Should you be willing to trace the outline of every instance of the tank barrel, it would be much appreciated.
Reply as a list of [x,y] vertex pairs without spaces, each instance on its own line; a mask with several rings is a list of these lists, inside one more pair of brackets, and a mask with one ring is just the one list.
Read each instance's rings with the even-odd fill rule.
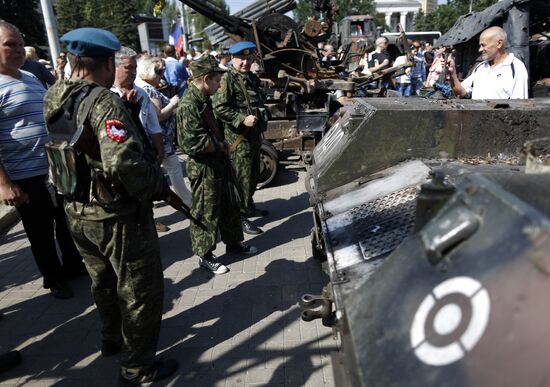
[[198,0],[179,0],[184,4],[190,7],[197,12],[205,16],[222,27],[228,32],[246,38],[250,31],[250,24],[242,19],[231,15],[224,14],[215,4],[208,0],[196,1]]

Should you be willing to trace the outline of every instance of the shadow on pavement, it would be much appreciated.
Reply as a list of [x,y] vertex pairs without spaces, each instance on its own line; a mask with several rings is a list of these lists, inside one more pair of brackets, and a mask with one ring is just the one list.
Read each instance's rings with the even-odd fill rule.
[[[310,342],[302,343],[299,322],[301,309],[297,307],[297,300],[304,293],[319,289],[318,282],[327,281],[322,276],[315,280],[316,285],[310,283],[311,277],[308,273],[314,264],[311,259],[305,262],[296,262],[285,259],[279,259],[271,262],[267,265],[264,273],[256,278],[237,284],[232,288],[224,290],[220,289],[217,294],[208,298],[203,302],[164,320],[159,349],[166,358],[177,358],[182,366],[177,379],[177,385],[210,385],[248,370],[256,370],[264,364],[286,358],[286,354],[294,353],[301,357],[312,355],[317,358],[331,350],[316,347],[316,337]],[[316,367],[302,367],[302,376],[306,381]],[[177,285],[183,287],[200,283],[199,279],[186,279]],[[293,342],[300,345],[285,348],[285,344]],[[194,270],[189,277],[201,277]],[[285,335],[292,335],[293,340],[286,340]],[[311,323],[311,329],[316,330],[315,323]],[[279,366],[284,366],[287,361],[283,361]]]
[[297,171],[289,169],[282,165],[279,166],[279,171],[277,175],[273,181],[263,189],[267,189],[272,188],[283,186],[295,183],[299,180],[299,175]]

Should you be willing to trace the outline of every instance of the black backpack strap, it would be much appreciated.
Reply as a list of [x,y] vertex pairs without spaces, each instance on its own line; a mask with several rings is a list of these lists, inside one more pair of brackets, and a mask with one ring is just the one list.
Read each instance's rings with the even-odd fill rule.
[[515,79],[515,70],[514,61],[512,61],[511,64],[512,78]]

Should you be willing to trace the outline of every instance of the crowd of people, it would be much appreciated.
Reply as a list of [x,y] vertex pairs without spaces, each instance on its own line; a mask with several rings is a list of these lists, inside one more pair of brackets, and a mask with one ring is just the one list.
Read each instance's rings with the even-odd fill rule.
[[[413,40],[409,48],[410,54],[405,53],[394,58],[388,51],[388,38],[381,36],[375,40],[374,49],[366,52],[350,76],[363,79],[376,76],[377,80],[368,83],[367,87],[360,87],[357,96],[368,96],[367,89],[372,90],[371,94],[382,96],[386,95],[407,97],[422,95],[421,89],[433,89],[435,85],[448,83],[457,97],[478,99],[487,98],[528,98],[527,71],[522,61],[506,50],[507,38],[505,31],[501,27],[493,26],[481,33],[479,45],[480,61],[469,73],[468,78],[460,82],[456,72],[453,52],[448,52],[445,47],[434,47],[431,42]],[[317,50],[321,66],[327,68],[332,65],[339,65],[342,61],[341,54],[329,43],[320,43]],[[503,72],[506,76],[502,77],[502,67],[511,69]],[[391,95],[387,90],[394,90]],[[474,79],[480,80],[474,83]]]
[[[74,277],[89,274],[92,280],[92,292],[102,323],[102,354],[107,357],[121,352],[119,381],[122,385],[147,383],[165,378],[174,373],[178,366],[176,360],[160,360],[155,357],[161,321],[163,294],[163,277],[158,236],[153,216],[153,201],[169,201],[173,191],[189,207],[193,219],[190,223],[191,247],[201,267],[215,274],[224,274],[230,270],[213,255],[219,234],[228,254],[256,254],[258,248],[243,242],[243,232],[254,235],[263,232],[249,218],[268,215],[267,211],[256,208],[253,198],[259,173],[262,136],[269,119],[262,89],[271,85],[251,71],[256,47],[252,42],[242,41],[231,47],[227,56],[210,51],[199,55],[193,50],[178,59],[174,46],[165,45],[162,57],[137,52],[122,45],[110,31],[81,27],[62,36],[68,52],[56,59],[57,67],[50,71],[37,59],[35,50],[24,47],[23,37],[16,26],[0,20],[0,201],[17,208],[45,287],[57,298],[64,299],[74,296],[67,282]],[[500,27],[491,27],[480,35],[480,50],[483,60],[463,82],[458,81],[453,60],[444,61],[444,51],[416,41],[411,48],[415,63],[397,81],[397,90],[404,96],[417,95],[420,87],[435,84],[444,67],[447,71],[453,91],[460,97],[487,98],[527,98],[527,72],[522,62],[506,51],[506,35]],[[404,60],[399,58],[394,61],[387,52],[387,38],[376,39],[375,50],[365,55],[361,72],[372,75]],[[0,356],[0,371],[14,367],[20,360],[19,353],[12,351]],[[324,45],[321,49],[328,64],[337,59],[334,46]],[[178,147],[188,158],[186,168],[190,185],[184,180],[181,162],[176,153]],[[382,77],[377,86],[391,88],[391,78]],[[61,252],[58,257],[56,241]]]
[[[421,88],[433,86],[428,80],[437,78],[436,74],[441,65],[440,59],[444,50],[434,48],[431,42],[413,40],[410,48],[413,66],[407,67],[402,71],[402,75],[394,76],[389,74],[378,81],[373,82],[367,86],[371,89],[395,90],[402,96],[406,97],[419,95]],[[405,65],[408,61],[406,54],[393,58],[388,51],[388,39],[384,37],[376,38],[374,49],[364,54],[361,58],[357,69],[352,73],[352,77],[366,77],[380,72],[393,66]],[[333,45],[329,43],[320,43],[318,49],[321,66],[326,67],[340,62],[338,55]],[[359,91],[360,96],[367,95]]]

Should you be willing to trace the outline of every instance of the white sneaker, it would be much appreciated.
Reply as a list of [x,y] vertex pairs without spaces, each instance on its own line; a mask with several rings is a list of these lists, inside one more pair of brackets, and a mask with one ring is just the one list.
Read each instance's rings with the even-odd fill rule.
[[212,259],[207,259],[200,257],[199,258],[199,265],[204,268],[209,270],[215,274],[223,274],[228,272],[229,268],[219,262],[215,261]]

